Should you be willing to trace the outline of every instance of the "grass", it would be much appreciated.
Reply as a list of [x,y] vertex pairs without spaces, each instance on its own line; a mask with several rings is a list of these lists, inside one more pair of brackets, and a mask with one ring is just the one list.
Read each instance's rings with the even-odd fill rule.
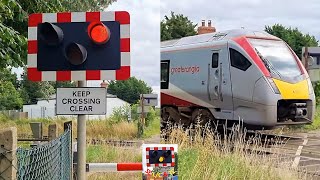
[[91,121],[87,121],[87,138],[94,138],[115,139],[124,139],[128,140],[137,138],[137,128],[136,123],[122,122],[116,123],[112,123],[108,121],[104,120],[89,120]]
[[320,106],[317,106],[316,109],[315,118],[313,123],[309,125],[305,125],[303,128],[306,130],[316,130],[320,129]]
[[[216,132],[212,133],[207,128],[205,138],[200,134],[200,130],[196,131],[195,135],[191,136],[179,128],[172,129],[167,143],[178,144],[179,146],[179,158],[178,162],[179,172],[179,178],[191,180],[212,179],[218,180],[227,179],[243,179],[254,180],[258,179],[265,180],[272,180],[277,179],[281,180],[292,179],[301,179],[301,175],[299,174],[287,164],[278,161],[277,155],[267,155],[261,151],[265,148],[258,136],[250,142],[245,140],[245,134],[240,133],[242,130],[235,128],[232,134],[228,134],[226,138],[222,139]],[[260,155],[243,150],[250,147],[261,153]],[[275,148],[274,151],[279,151],[280,149]]]
[[[250,142],[245,140],[245,136],[239,128],[234,128],[233,133],[229,134],[223,140],[218,134],[206,130],[204,139],[199,129],[191,136],[180,128],[171,129],[170,136],[167,143],[174,144],[178,144],[179,148],[178,157],[179,179],[196,180],[241,180],[243,179],[254,180],[258,179],[263,180],[289,180],[307,179],[304,174],[299,173],[294,169],[291,168],[291,162],[280,162],[278,155],[267,155],[263,152],[264,146],[260,137],[253,138]],[[97,146],[89,145],[87,157],[88,162],[141,162],[141,151],[138,149],[127,149],[114,147],[105,145],[101,146]],[[141,179],[141,173],[95,173],[89,175],[89,179],[104,179],[108,180],[117,179]],[[244,149],[248,149],[249,147],[261,153],[260,154],[244,151]],[[272,150],[276,152],[282,150],[276,147]]]
[[136,149],[132,148],[128,149],[106,145],[88,145],[87,148],[87,162],[95,163],[100,162],[106,162],[104,163],[111,162],[142,162],[141,152],[140,149]]
[[[137,139],[137,132],[138,130],[137,125],[137,121],[130,122],[124,121],[117,122],[110,120],[86,120],[87,132],[87,139],[97,138],[104,139],[127,140],[133,140]],[[63,123],[71,120],[73,125],[73,137],[76,138],[77,136],[77,120],[75,119],[58,118],[52,119],[40,118],[42,119],[32,119],[12,120],[8,118],[4,115],[0,114],[0,130],[9,127],[16,127],[18,131],[18,136],[27,137],[32,135],[31,127],[30,126],[30,122],[42,122],[43,126],[43,134],[44,136],[48,135],[48,126],[51,124],[56,124],[58,129],[58,134],[62,134],[63,130]],[[144,133],[143,138],[148,138],[156,134],[160,134],[160,122],[159,117],[155,117],[150,123],[149,127],[146,127]]]
[[160,134],[160,118],[158,117],[156,117],[155,120],[151,121],[150,125],[148,126],[150,127],[146,127],[144,131],[144,133],[142,137],[145,138],[149,138],[153,136],[154,135]]
[[[133,149],[135,148],[127,149],[117,147],[105,145],[88,145],[87,150],[87,162],[92,163],[102,163],[130,162],[142,162],[142,157],[140,149]],[[104,180],[125,179],[129,179],[127,180],[134,179],[139,179],[141,180],[142,178],[141,172],[122,172],[118,173],[94,173],[88,174],[88,179],[91,180]]]

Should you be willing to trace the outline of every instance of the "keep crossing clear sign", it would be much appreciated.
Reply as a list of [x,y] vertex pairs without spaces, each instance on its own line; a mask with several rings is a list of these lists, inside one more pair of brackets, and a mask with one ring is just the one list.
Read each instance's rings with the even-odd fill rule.
[[104,88],[57,88],[56,109],[56,114],[59,115],[77,115],[81,114],[92,115],[105,115],[106,113],[106,89]]

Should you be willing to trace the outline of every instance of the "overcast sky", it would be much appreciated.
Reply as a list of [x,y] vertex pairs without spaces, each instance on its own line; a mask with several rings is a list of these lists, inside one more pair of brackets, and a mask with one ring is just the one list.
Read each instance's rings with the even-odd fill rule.
[[160,60],[159,62],[160,54],[160,0],[119,0],[110,5],[107,10],[125,10],[130,13],[131,21],[131,35],[131,71],[132,75],[147,82],[148,85],[153,87],[153,89],[158,92],[160,85]]
[[147,84],[153,88],[155,92],[159,92],[160,82],[160,20],[160,0],[119,0],[110,5],[107,10],[125,10],[130,13],[131,21],[130,27],[131,29],[131,71],[132,75],[140,79],[144,80]]
[[195,0],[161,0],[161,19],[163,19],[164,15],[170,15],[170,11],[188,16],[190,20],[196,23],[200,23],[202,19],[208,20],[212,20],[214,26],[216,27],[217,31],[236,29],[243,27],[247,29],[264,30],[265,25],[273,26],[276,22],[287,26],[296,27],[304,33],[309,33],[317,38],[317,40],[320,40],[320,28],[319,24],[320,20],[320,0],[307,0],[303,1],[299,0]]

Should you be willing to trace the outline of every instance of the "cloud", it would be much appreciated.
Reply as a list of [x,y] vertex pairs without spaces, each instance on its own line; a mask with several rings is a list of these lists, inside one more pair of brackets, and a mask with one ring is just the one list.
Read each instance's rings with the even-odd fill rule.
[[161,0],[161,19],[163,19],[164,15],[169,15],[171,11],[188,16],[194,23],[200,23],[202,19],[212,20],[214,25],[218,31],[233,29],[237,29],[243,27],[247,29],[264,30],[265,25],[271,26],[278,23],[295,28],[297,28],[304,33],[309,33],[314,36],[320,41],[320,27],[318,24],[320,17],[319,8],[320,10],[320,4],[319,0],[299,1],[301,0],[267,0],[269,1],[262,0],[217,0],[213,1],[209,0],[199,0],[195,1],[191,0],[178,0],[174,1],[168,0]]
[[138,1],[126,0],[122,0],[113,3],[112,5],[107,8],[107,10],[127,10],[130,14],[131,22],[130,27],[131,25],[131,69],[132,75],[147,82],[148,86],[159,86],[160,84],[160,21],[160,0],[142,0]]

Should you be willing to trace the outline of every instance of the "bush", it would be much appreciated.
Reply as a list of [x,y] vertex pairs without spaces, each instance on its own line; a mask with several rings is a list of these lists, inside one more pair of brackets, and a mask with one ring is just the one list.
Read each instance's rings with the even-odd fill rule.
[[320,81],[316,81],[318,82],[313,83],[314,91],[316,98],[316,103],[318,104],[320,101]]
[[131,116],[131,110],[129,105],[124,105],[126,106],[123,106],[116,108],[113,109],[113,112],[110,118],[111,121],[117,123],[124,121],[128,121],[130,116]]
[[149,126],[154,119],[156,119],[157,115],[156,116],[156,112],[151,106],[150,109],[145,118],[145,126],[148,127],[149,127]]
[[131,107],[131,116],[132,120],[136,120],[140,119],[140,114],[137,113],[137,110],[139,106],[139,104],[133,104]]

